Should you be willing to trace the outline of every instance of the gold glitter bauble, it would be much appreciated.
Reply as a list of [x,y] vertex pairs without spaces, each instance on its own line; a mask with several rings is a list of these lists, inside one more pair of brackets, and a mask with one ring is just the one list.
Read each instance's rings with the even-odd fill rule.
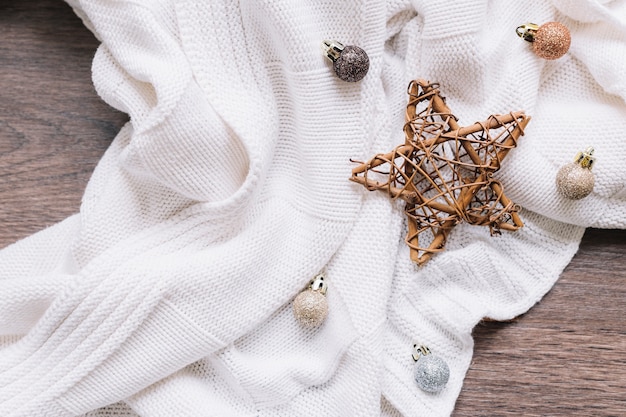
[[567,27],[561,23],[555,22],[549,22],[540,26],[534,34],[534,40],[532,44],[533,51],[540,57],[549,60],[557,59],[563,56],[569,49],[571,41],[571,36]]
[[557,191],[566,198],[574,200],[579,200],[589,195],[593,190],[595,179],[593,172],[588,168],[583,167],[576,163],[572,162],[561,167],[557,173],[556,180]]
[[326,298],[321,292],[308,289],[297,295],[293,302],[293,310],[295,317],[299,323],[306,327],[311,328],[321,325],[325,319],[328,313],[328,306]]

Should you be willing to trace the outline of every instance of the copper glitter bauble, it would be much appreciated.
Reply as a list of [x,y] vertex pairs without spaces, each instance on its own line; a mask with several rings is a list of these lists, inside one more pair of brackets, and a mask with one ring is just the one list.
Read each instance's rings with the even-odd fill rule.
[[300,293],[294,300],[293,305],[293,309],[295,317],[300,324],[306,327],[311,328],[321,325],[325,319],[328,313],[328,304],[325,296],[318,291],[314,291],[309,289]]
[[539,26],[533,23],[529,23],[522,25],[517,28],[517,34],[525,40],[532,43],[532,48],[535,54],[540,57],[549,60],[557,59],[563,56],[569,49],[571,42],[571,37],[569,29],[564,25],[558,22],[549,22]]
[[336,74],[340,79],[349,82],[355,82],[359,81],[365,77],[369,69],[369,58],[366,52],[360,47],[352,45],[345,46],[339,42],[325,40],[322,45],[326,55],[333,63],[333,67]]
[[570,33],[567,27],[560,23],[556,22],[551,22],[541,25],[534,36],[534,41],[532,44],[533,51],[540,57],[549,60],[557,59],[563,56],[569,49],[571,41]]
[[578,153],[574,161],[561,167],[557,173],[556,180],[557,191],[563,196],[572,200],[579,200],[588,196],[593,190],[595,182],[595,178],[591,168],[594,162],[593,154],[594,150],[590,147],[583,152]]

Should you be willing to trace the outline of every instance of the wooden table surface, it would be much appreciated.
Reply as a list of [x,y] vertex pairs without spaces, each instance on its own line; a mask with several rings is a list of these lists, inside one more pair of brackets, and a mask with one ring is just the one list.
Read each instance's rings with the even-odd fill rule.
[[[95,165],[127,117],[104,104],[94,91],[90,76],[90,64],[98,43],[62,0],[0,1],[0,228],[0,248],[57,222],[78,211],[81,195]],[[578,253],[549,294],[527,314],[510,323],[483,323],[475,329],[475,354],[453,416],[626,416],[626,256],[626,231],[589,229],[585,235]]]

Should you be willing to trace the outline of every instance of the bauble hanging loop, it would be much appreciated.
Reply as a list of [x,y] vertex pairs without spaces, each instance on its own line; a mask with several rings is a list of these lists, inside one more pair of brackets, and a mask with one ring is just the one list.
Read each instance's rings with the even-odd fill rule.
[[419,388],[428,393],[436,393],[442,390],[448,382],[450,374],[450,370],[448,364],[439,355],[433,355],[428,347],[416,344],[413,347],[413,352],[412,356],[415,362],[414,375],[416,381]]
[[324,40],[322,45],[325,55],[332,61],[335,74],[341,79],[348,82],[357,82],[364,78],[369,69],[369,58],[366,52],[360,47],[352,45],[344,46],[341,42],[329,40]]
[[293,312],[296,319],[303,326],[309,328],[317,327],[323,323],[328,313],[328,304],[325,296],[328,287],[325,278],[324,274],[320,273],[311,281],[308,288],[297,295],[293,302]]
[[532,43],[532,48],[535,54],[540,57],[549,60],[557,59],[563,56],[569,49],[571,42],[571,37],[569,29],[564,25],[558,22],[549,22],[540,26],[533,23],[527,23],[517,27],[516,32],[522,39]]
[[578,152],[574,161],[561,167],[557,173],[556,180],[557,191],[563,196],[572,200],[579,200],[586,197],[592,192],[595,182],[595,177],[591,169],[595,161],[595,157],[593,157],[594,149],[589,147],[584,151]]

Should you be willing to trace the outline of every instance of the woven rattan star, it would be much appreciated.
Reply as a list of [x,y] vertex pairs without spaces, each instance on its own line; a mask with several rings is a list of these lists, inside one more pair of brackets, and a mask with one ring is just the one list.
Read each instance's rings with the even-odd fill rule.
[[524,226],[517,212],[519,208],[509,200],[504,193],[502,184],[493,176],[510,149],[514,148],[530,118],[520,111],[502,115],[492,115],[486,121],[478,122],[466,127],[460,127],[440,93],[438,85],[421,80],[410,82],[408,92],[410,97],[406,112],[405,143],[386,154],[379,154],[353,169],[351,180],[363,185],[369,190],[382,190],[387,192],[392,199],[400,198],[406,202],[405,211],[408,221],[408,231],[406,242],[410,248],[411,259],[419,265],[425,264],[435,253],[443,250],[449,233],[455,225],[463,221],[473,225],[489,226],[491,234],[499,234],[501,229],[513,231]]

